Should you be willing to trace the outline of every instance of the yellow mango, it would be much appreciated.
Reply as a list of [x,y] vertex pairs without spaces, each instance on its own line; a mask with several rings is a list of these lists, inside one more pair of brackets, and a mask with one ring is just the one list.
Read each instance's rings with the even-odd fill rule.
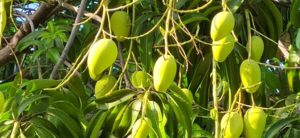
[[157,91],[161,92],[165,92],[170,86],[173,82],[176,75],[177,67],[176,62],[173,56],[167,55],[166,56],[162,56],[158,58],[158,59],[155,63],[153,71],[153,79],[154,89]]
[[0,92],[0,115],[2,113],[5,107],[5,100],[4,96],[2,92]]
[[142,71],[136,71],[132,74],[131,79],[131,81],[132,85],[136,88],[146,88],[150,86],[151,85],[151,81],[150,77],[146,72]]
[[235,19],[231,12],[223,11],[218,13],[213,17],[213,19],[212,20],[210,33],[212,40],[216,41],[219,40],[224,37],[230,34],[234,27],[235,23]]
[[[254,60],[255,61],[260,61],[261,57],[262,57],[264,49],[264,44],[263,39],[259,36],[252,36],[251,39],[251,54],[250,58]],[[249,53],[249,44],[247,44],[247,49]]]
[[131,22],[130,17],[127,13],[128,12],[122,11],[117,11],[112,14],[110,22],[111,23],[111,27],[113,32],[117,38],[118,41],[123,41],[126,40],[122,37],[128,37],[130,33],[131,26]]
[[104,76],[99,80],[96,82],[95,87],[95,95],[96,99],[97,99],[103,96],[112,90],[113,86],[116,84],[117,80],[114,76],[110,75],[105,75],[107,76]]
[[5,28],[6,24],[7,17],[6,12],[5,5],[5,1],[1,1],[0,4],[0,36],[1,38],[3,34],[2,34]]
[[244,117],[244,132],[245,138],[261,138],[264,130],[265,129],[266,119],[267,118],[266,115],[262,109],[255,107],[251,107],[253,108],[248,109],[245,114]]
[[244,124],[243,123],[243,119],[242,117],[239,113],[235,112],[229,112],[231,113],[226,113],[221,120],[221,126],[222,134],[223,138],[239,138],[243,131]]
[[152,123],[151,123],[150,119],[149,119],[146,117],[143,118],[145,119],[141,119],[141,118],[137,120],[133,126],[132,131],[132,138],[147,138],[147,137],[151,131],[152,127]]
[[245,59],[240,66],[240,75],[242,83],[244,86],[247,92],[252,93],[256,92],[259,88],[260,85],[259,84],[261,81],[261,71],[259,66],[256,62],[251,59]]
[[91,78],[96,81],[100,78],[102,72],[111,66],[115,61],[117,57],[118,53],[117,47],[114,41],[110,39],[100,39],[92,45],[89,51],[89,53],[87,61],[87,65],[89,72]]
[[225,37],[219,40],[215,41],[213,41],[212,51],[213,53],[213,58],[218,62],[223,62],[228,56],[232,51],[234,47],[234,43],[235,41],[232,35],[230,34]]
[[193,102],[193,96],[192,92],[188,89],[187,88],[183,88],[181,89],[186,96],[187,96],[188,100],[188,101],[191,105]]

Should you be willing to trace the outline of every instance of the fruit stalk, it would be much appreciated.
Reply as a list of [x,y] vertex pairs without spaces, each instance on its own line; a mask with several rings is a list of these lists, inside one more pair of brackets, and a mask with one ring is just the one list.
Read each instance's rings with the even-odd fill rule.
[[212,77],[213,92],[213,96],[214,110],[216,111],[215,118],[215,138],[219,138],[220,136],[220,125],[219,120],[218,105],[217,89],[217,79],[216,64],[216,60],[215,62],[213,58],[213,62]]
[[169,6],[167,10],[168,10],[166,19],[165,30],[164,38],[165,48],[165,55],[169,54],[168,53],[168,37],[169,29],[170,19],[172,15],[172,7],[171,9],[173,2],[173,0],[169,0],[169,4],[168,4]]
[[20,126],[20,122],[19,121],[15,121],[14,124],[12,132],[10,136],[10,138],[16,138],[17,136],[18,131]]

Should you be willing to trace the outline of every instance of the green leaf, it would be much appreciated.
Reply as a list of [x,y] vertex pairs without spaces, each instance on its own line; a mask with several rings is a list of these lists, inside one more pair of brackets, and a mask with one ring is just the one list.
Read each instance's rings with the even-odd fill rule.
[[126,101],[130,98],[134,96],[134,95],[138,93],[134,91],[129,89],[124,89],[120,90],[117,90],[110,93],[102,97],[95,100],[96,103],[101,104],[105,103],[109,103],[117,101]]
[[55,118],[62,122],[64,125],[71,133],[74,138],[78,138],[83,137],[82,129],[81,128],[79,124],[79,122],[77,122],[66,113],[63,110],[55,108],[49,108],[47,112],[47,114],[48,114],[54,118]]
[[27,92],[33,92],[39,90],[41,90],[45,88],[50,88],[55,86],[59,84],[60,81],[56,80],[46,79],[34,79],[36,80],[31,80],[25,83],[24,82],[22,86],[23,88],[25,87]]
[[209,21],[209,19],[202,13],[189,13],[187,14],[186,14],[182,16],[182,20],[183,24],[187,25],[188,24],[195,22],[200,23],[202,21]]
[[270,71],[268,68],[261,66],[262,74],[262,80],[263,78],[262,82],[265,82],[269,89],[275,93],[278,89],[280,92],[281,88],[280,85],[281,87],[281,85],[280,81],[277,76],[276,76],[274,72]]
[[[38,134],[41,138],[42,136],[43,135],[47,133],[48,137],[52,136],[53,138],[58,137],[59,132],[53,124],[47,120],[43,118],[37,117],[33,117],[35,118],[30,119],[30,123],[32,123],[35,128],[37,132],[37,136]],[[41,133],[42,132],[44,133]]]
[[103,124],[108,114],[108,112],[106,111],[101,111],[101,110],[97,112],[89,122],[89,123],[86,130],[86,138],[98,138],[99,136],[100,131]]
[[282,119],[276,122],[269,127],[264,134],[264,137],[267,138],[272,138],[276,136],[277,133],[278,135],[278,131],[279,133],[281,129],[287,125],[295,121],[299,121],[300,120],[300,116],[296,116],[298,117],[288,117],[284,119]]
[[41,131],[46,131],[50,134],[55,137],[58,137],[59,132],[55,126],[49,121],[43,118],[37,117],[35,117],[29,120],[31,121],[28,122],[32,123],[36,128],[44,129]]
[[81,106],[81,107],[85,107],[87,103],[87,97],[85,91],[86,93],[85,87],[80,77],[76,76],[73,76],[75,77],[71,77],[73,78],[69,80],[71,81],[68,81],[67,85],[71,92],[73,92],[79,99]]
[[189,137],[191,137],[192,131],[192,123],[191,118],[192,120],[191,108],[191,104],[189,107],[186,100],[185,102],[182,98],[178,97],[180,95],[176,95],[172,92],[167,92],[170,98],[169,102],[173,110],[178,121],[179,122],[181,123],[186,136]]
[[[153,54],[152,56],[153,51],[151,50],[153,50],[154,40],[154,33],[151,33],[145,37],[142,37],[140,40],[140,45],[138,46],[139,54],[141,61],[143,69],[147,72],[150,72],[152,67],[153,62],[152,60]],[[151,28],[147,24],[145,28]]]
[[54,63],[58,62],[58,61],[60,57],[59,49],[55,47],[50,47],[52,48],[48,49],[46,54],[47,58],[49,58],[52,63]]
[[235,13],[237,11],[244,1],[245,0],[229,0],[227,5],[229,5],[229,8],[232,13]]
[[32,104],[32,103],[37,101],[41,99],[48,98],[49,98],[49,96],[43,95],[36,95],[32,96],[21,102],[19,107],[18,108],[18,112],[17,116],[19,116],[26,108],[27,107]]

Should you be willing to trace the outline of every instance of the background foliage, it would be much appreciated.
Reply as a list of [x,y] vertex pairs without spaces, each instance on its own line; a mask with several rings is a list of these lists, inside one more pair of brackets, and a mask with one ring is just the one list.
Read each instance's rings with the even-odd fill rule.
[[[174,0],[170,23],[171,28],[168,37],[170,53],[176,58],[178,70],[174,83],[166,93],[155,92],[153,88],[145,89],[137,89],[131,86],[130,77],[135,70],[142,70],[151,75],[155,61],[164,51],[164,37],[168,6],[166,0],[110,0],[107,6],[98,0],[87,0],[84,9],[84,15],[80,18],[71,47],[57,72],[50,77],[54,66],[61,58],[64,48],[71,37],[74,21],[81,8],[76,8],[83,1],[71,0],[67,1],[5,0],[5,6],[7,21],[1,43],[2,48],[11,46],[11,40],[18,31],[27,28],[21,25],[29,23],[31,18],[34,23],[34,29],[19,40],[13,49],[16,57],[0,66],[0,91],[5,95],[5,104],[4,109],[0,115],[0,137],[7,137],[126,137],[130,136],[133,125],[138,118],[147,116],[152,124],[150,137],[213,137],[215,133],[215,121],[220,119],[228,110],[241,84],[239,73],[239,67],[242,61],[247,58],[246,44],[248,39],[247,29],[251,29],[252,34],[260,35],[264,41],[265,49],[260,64],[262,79],[260,88],[254,95],[254,100],[257,106],[261,107],[268,115],[264,137],[300,137],[300,93],[299,51],[300,47],[300,18],[299,10],[300,4],[295,0],[291,2],[266,0],[225,0],[226,4],[235,17],[235,26],[234,31],[237,41],[234,50],[224,62],[217,64],[217,83],[212,83],[212,72],[213,68],[210,33],[210,24],[214,15],[222,10],[222,1],[186,0]],[[119,57],[111,69],[104,72],[118,78],[117,87],[114,91],[96,100],[94,94],[95,81],[90,80],[84,57],[93,41],[100,38],[112,38],[116,41],[110,31],[108,20],[112,13],[118,10],[126,11],[130,15],[132,23],[131,34],[125,41],[118,43]],[[33,17],[37,11],[42,10],[43,5],[53,5],[52,16],[44,17],[37,26]],[[238,96],[242,113],[252,106],[251,96],[243,90]],[[187,97],[182,92],[180,88],[188,88],[193,94],[194,101],[192,105],[187,102]],[[251,28],[247,28],[245,13],[247,9],[250,13]],[[217,98],[218,111],[214,110],[214,98]],[[213,96],[213,85],[217,86],[216,97]]]

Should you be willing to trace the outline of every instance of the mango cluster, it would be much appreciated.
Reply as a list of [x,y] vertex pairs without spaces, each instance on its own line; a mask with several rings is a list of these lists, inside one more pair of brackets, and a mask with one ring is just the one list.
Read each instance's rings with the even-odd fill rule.
[[232,35],[231,36],[231,31],[233,30],[235,23],[235,19],[232,13],[231,13],[227,11],[223,11],[218,13],[213,17],[210,30],[210,34],[213,41],[212,43],[212,47],[213,57],[215,61],[219,62],[223,62],[228,56],[232,51],[234,47],[234,43],[235,41]]
[[237,112],[229,112],[224,115],[221,120],[221,126],[222,134],[223,138],[238,138],[242,135],[243,131],[244,133],[245,138],[261,138],[265,127],[266,121],[266,115],[262,109],[257,107],[252,107],[247,110],[244,116],[244,118]]

